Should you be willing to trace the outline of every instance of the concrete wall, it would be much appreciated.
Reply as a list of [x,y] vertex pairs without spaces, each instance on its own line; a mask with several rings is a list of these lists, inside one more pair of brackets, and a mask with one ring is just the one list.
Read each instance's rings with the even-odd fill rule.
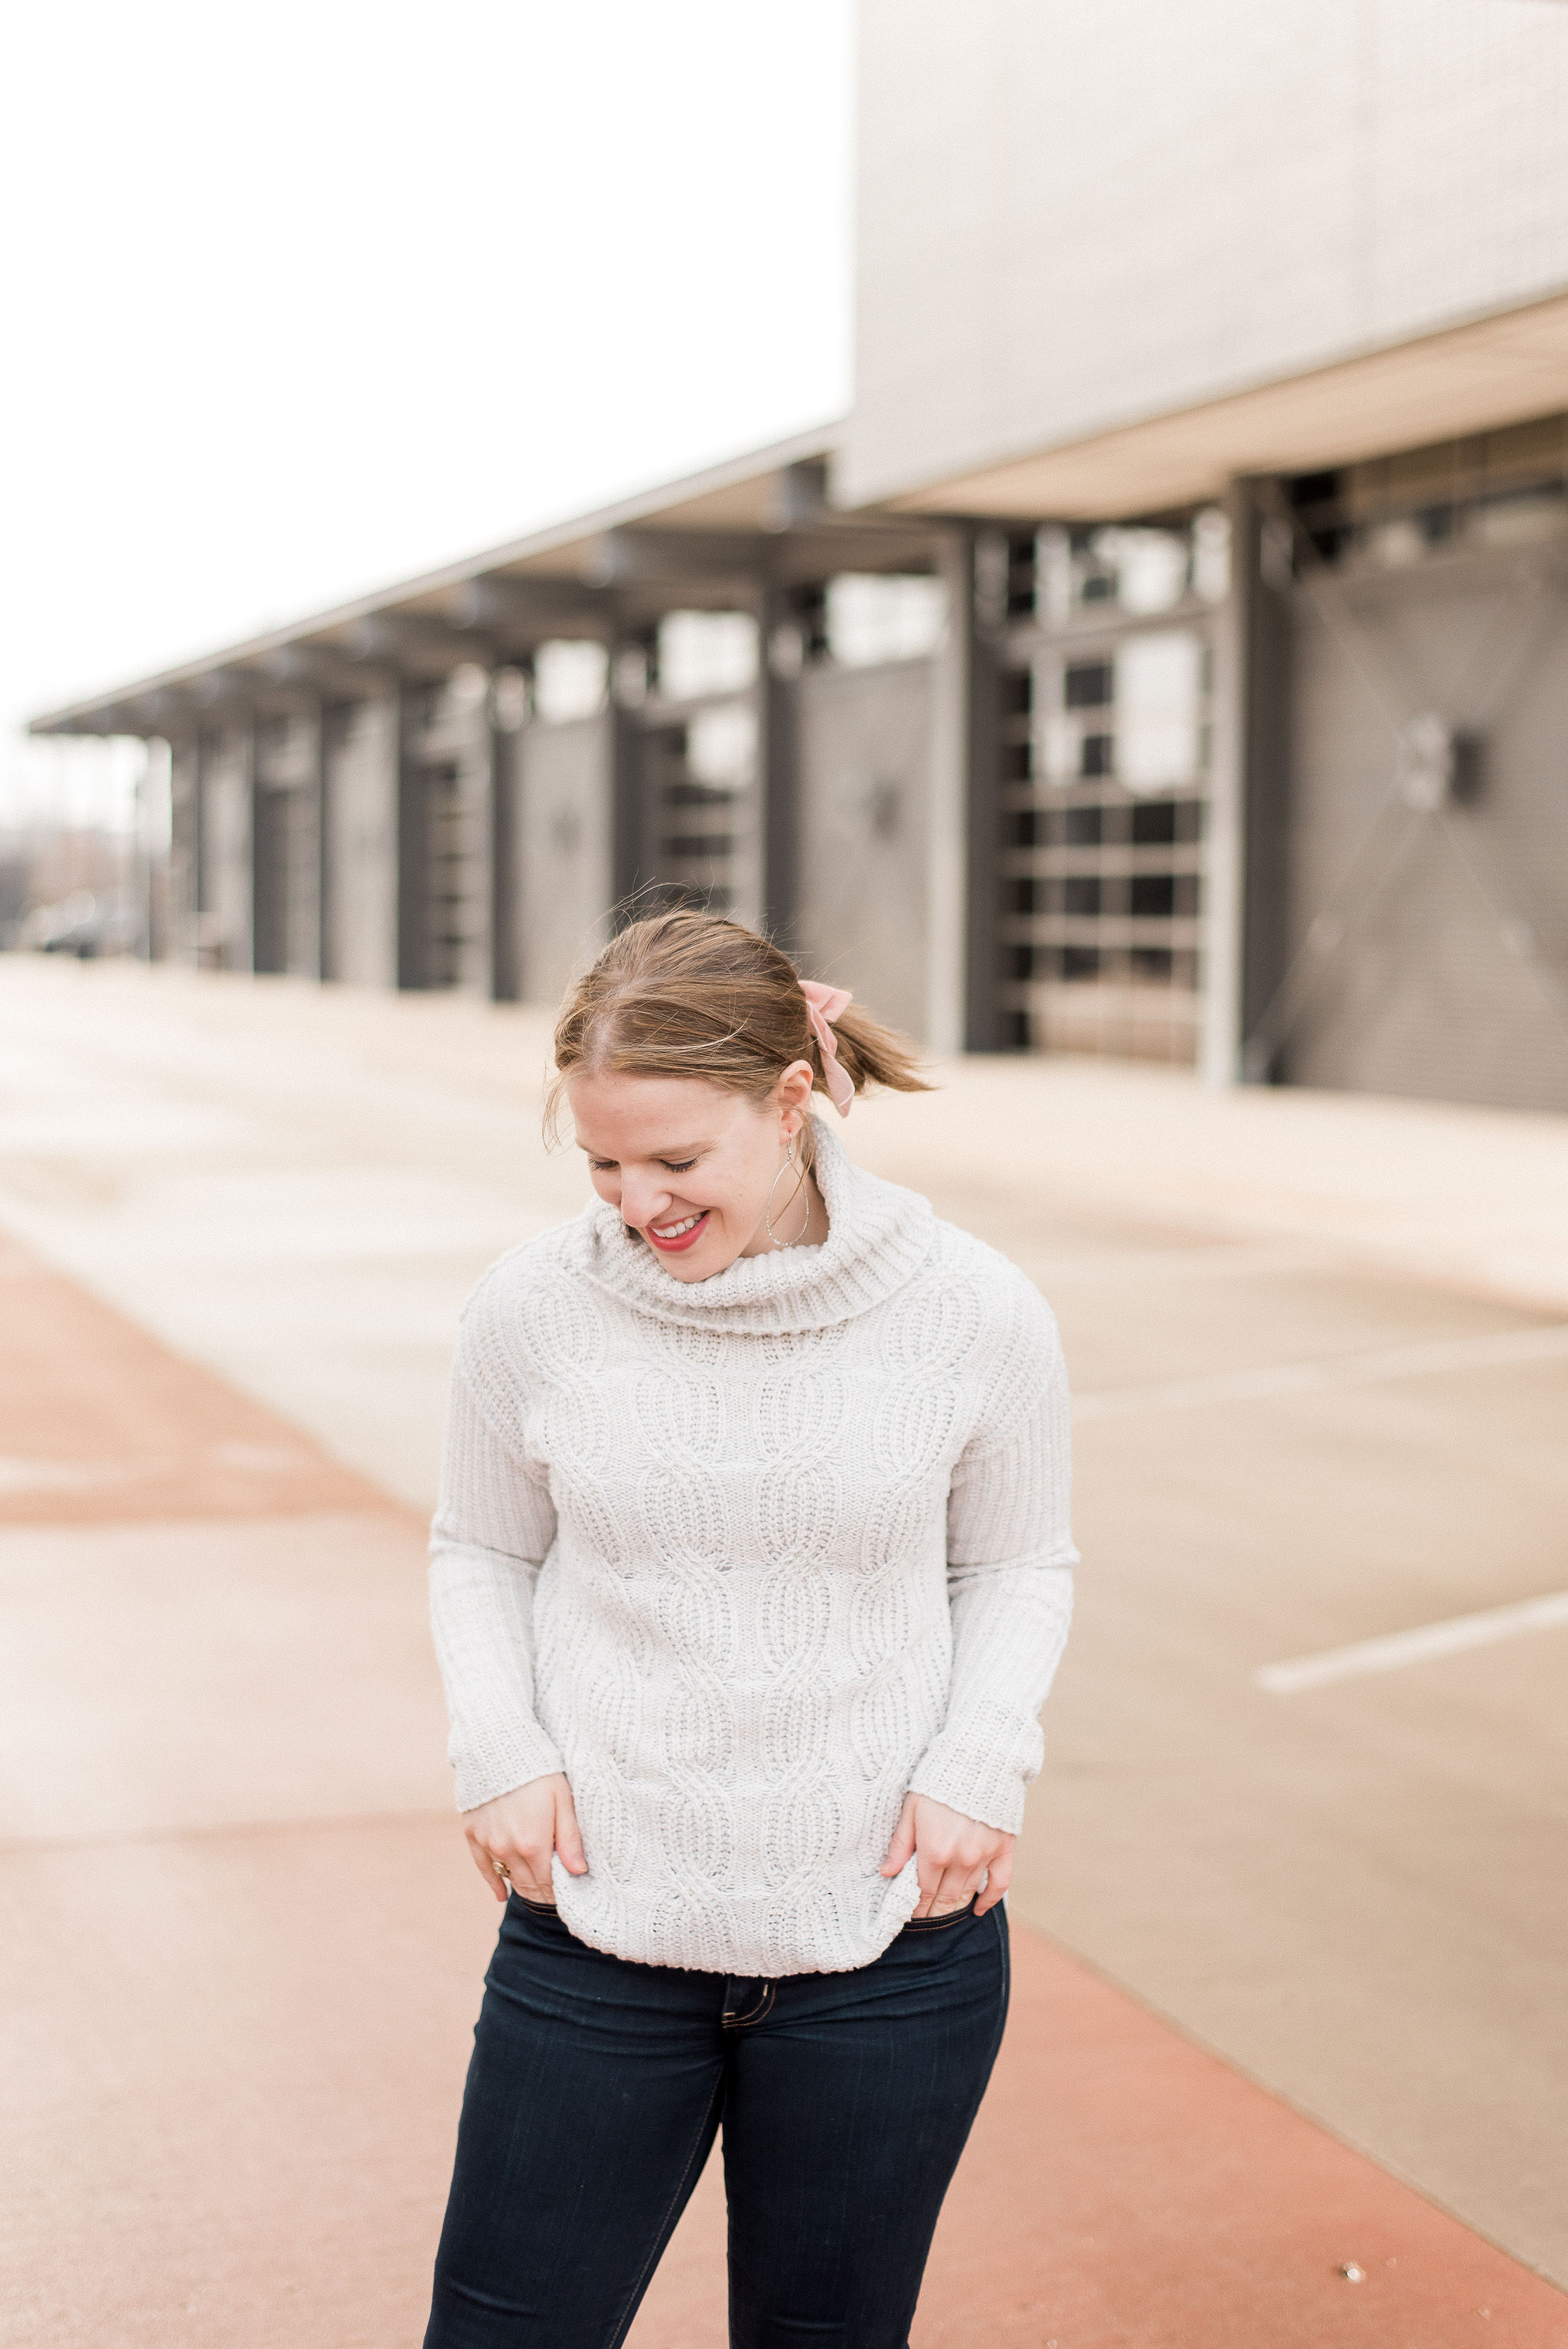
[[605,716],[554,724],[534,723],[518,740],[516,747],[517,802],[513,828],[517,955],[523,999],[551,1004],[558,1002],[570,977],[592,958],[609,934],[608,912],[613,901],[611,751],[611,718]]
[[398,985],[416,988],[454,987],[489,996],[493,986],[491,792],[494,746],[481,690],[457,696],[450,691],[406,696],[402,712],[399,842]]
[[932,749],[932,677],[928,662],[909,662],[866,669],[812,668],[799,683],[800,945],[807,975],[849,988],[878,1015],[909,1034],[923,1036],[927,1019],[928,830]]
[[243,971],[252,968],[252,828],[253,740],[249,725],[234,725],[202,736],[200,832],[201,933],[204,947],[221,968]]
[[1522,0],[1198,0],[1163,9],[1145,0],[860,0],[857,388],[839,491],[851,503],[1302,370],[1568,286],[1568,180],[1561,153],[1568,108],[1568,7]]
[[389,698],[331,711],[326,721],[325,974],[348,984],[392,988],[397,981],[398,793],[399,720],[397,700]]
[[166,919],[160,952],[170,959],[192,959],[196,952],[199,852],[199,761],[195,737],[188,736],[170,741],[170,843],[167,873]]
[[[1568,1110],[1568,593],[1546,565],[1466,555],[1396,575],[1324,583],[1315,597],[1301,594],[1295,615],[1287,850],[1289,957],[1296,961],[1295,1015],[1283,1057],[1285,1075],[1306,1084],[1530,1109]],[[1429,709],[1473,731],[1479,746],[1468,802],[1436,815],[1412,812],[1397,784],[1399,725]]]
[[320,894],[319,710],[310,710],[258,725],[255,749],[254,843],[254,966],[260,971],[285,971],[306,978],[319,976]]

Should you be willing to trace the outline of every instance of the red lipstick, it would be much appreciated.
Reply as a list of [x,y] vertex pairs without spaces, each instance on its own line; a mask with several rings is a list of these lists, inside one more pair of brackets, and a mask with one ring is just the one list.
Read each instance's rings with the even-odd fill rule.
[[645,1228],[645,1236],[651,1245],[666,1253],[681,1252],[690,1247],[703,1236],[710,1211],[704,1211],[690,1229],[673,1238],[661,1238],[651,1226]]

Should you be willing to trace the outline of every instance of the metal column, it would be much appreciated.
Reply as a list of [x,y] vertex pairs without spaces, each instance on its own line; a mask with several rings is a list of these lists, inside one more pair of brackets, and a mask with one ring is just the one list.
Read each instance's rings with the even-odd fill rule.
[[518,890],[521,714],[516,724],[500,722],[495,698],[495,681],[492,678],[489,707],[490,792],[490,996],[495,1001],[517,1001],[521,995],[521,914]]
[[304,947],[300,968],[304,974],[321,981],[329,977],[330,962],[327,932],[327,762],[326,743],[328,719],[325,700],[319,699],[313,705],[310,746],[311,771],[307,787],[314,813],[314,837],[310,844],[314,852],[315,932]]
[[198,961],[201,844],[200,736],[194,731],[170,737],[170,835],[167,912],[169,959]]
[[761,846],[760,925],[764,932],[789,952],[796,952],[799,902],[799,658],[790,658],[793,643],[786,603],[774,590],[765,587],[758,597],[758,663],[756,694],[758,730],[758,791]]
[[627,656],[646,657],[646,644],[644,636],[616,632],[609,647],[606,708],[603,722],[606,730],[606,761],[611,815],[612,926],[617,929],[636,917],[636,895],[653,878],[653,847],[645,793],[641,726],[636,708],[626,705],[617,688],[617,676]]
[[997,1049],[1000,1040],[996,998],[997,795],[997,727],[1001,634],[1006,619],[1006,541],[1000,587],[989,578],[992,534],[961,524],[944,533],[939,560],[948,604],[944,636],[934,663],[927,874],[928,980],[925,1041],[934,1052]]
[[400,989],[420,989],[425,984],[425,922],[427,885],[426,833],[423,779],[409,752],[409,688],[401,686],[396,698],[397,871],[396,985]]
[[1258,484],[1238,480],[1227,496],[1232,579],[1216,635],[1213,706],[1215,720],[1204,886],[1201,1071],[1207,1084],[1222,1087],[1270,1073],[1243,1067],[1243,1042],[1278,984],[1285,953],[1286,740],[1289,651],[1289,551],[1272,537]]

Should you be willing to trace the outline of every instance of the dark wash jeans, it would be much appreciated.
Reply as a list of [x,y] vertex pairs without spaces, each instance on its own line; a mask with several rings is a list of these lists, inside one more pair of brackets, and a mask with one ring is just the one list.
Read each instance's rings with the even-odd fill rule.
[[910,1924],[875,1962],[858,1971],[750,1981],[630,1962],[589,1948],[548,1909],[511,1897],[507,1905],[476,2032],[425,2349],[614,2349],[623,2340],[721,2125],[728,2211],[731,2349],[904,2349],[935,2221],[994,2064],[1008,2002],[1008,1940],[1003,1908]]

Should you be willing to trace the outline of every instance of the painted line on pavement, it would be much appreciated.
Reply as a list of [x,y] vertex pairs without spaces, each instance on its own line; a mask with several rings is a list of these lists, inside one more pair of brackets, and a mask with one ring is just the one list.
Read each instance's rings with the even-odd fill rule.
[[1372,1352],[1078,1395],[1073,1401],[1074,1423],[1219,1403],[1272,1399],[1449,1372],[1514,1367],[1568,1359],[1568,1324],[1542,1327]]
[[1408,1665],[1495,1643],[1538,1630],[1568,1625],[1568,1590],[1467,1615],[1259,1669],[1253,1675],[1254,1684],[1271,1693],[1283,1696],[1350,1679],[1398,1670]]

